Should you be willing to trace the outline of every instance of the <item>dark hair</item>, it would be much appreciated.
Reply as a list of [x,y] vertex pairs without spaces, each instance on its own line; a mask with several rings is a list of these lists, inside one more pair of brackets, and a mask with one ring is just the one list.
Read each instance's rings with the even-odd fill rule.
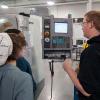
[[[18,55],[20,51],[20,49],[21,51],[23,47],[26,46],[26,43],[24,35],[23,36],[19,35],[23,33],[20,33],[16,34],[16,32],[22,32],[16,29],[8,29],[6,32],[7,34],[7,31],[13,43],[13,49],[12,54],[8,57],[7,61],[14,60],[16,60]],[[12,32],[10,31],[12,30]],[[8,32],[8,30],[9,30],[9,31]]]
[[18,34],[22,32],[21,31],[17,29],[8,29],[4,32],[7,33],[14,33]]
[[94,26],[96,29],[97,30],[100,32],[100,11],[90,11],[85,14],[87,22],[93,22]]
[[20,30],[16,29],[8,29],[4,32],[6,33],[10,34],[8,33],[13,33],[21,36],[24,37],[23,31],[22,33]]

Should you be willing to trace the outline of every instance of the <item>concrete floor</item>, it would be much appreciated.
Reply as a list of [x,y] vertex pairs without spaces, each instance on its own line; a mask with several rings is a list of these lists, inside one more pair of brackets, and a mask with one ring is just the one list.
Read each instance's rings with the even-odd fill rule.
[[[63,67],[61,62],[55,62],[54,65],[54,70],[53,85],[53,96],[52,100],[73,100],[73,93],[74,95],[73,90],[73,84],[68,75],[65,71],[64,73]],[[45,84],[44,88],[41,93],[38,99],[39,100],[50,100],[51,96],[51,91],[50,93],[51,87],[51,74],[49,68],[48,60],[44,60],[45,72]],[[74,63],[74,69],[77,65],[77,63]]]

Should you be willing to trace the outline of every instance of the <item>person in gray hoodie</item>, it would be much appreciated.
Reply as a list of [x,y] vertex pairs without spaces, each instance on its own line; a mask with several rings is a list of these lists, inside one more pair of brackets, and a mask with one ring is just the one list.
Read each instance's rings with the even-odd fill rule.
[[24,72],[23,72],[19,69],[16,67],[16,61],[18,58],[20,53],[22,52],[23,48],[26,44],[25,39],[15,34],[12,34],[12,33],[8,35],[7,33],[0,33],[0,100],[34,100],[33,97],[34,96],[33,93],[33,88],[32,77],[28,74]]

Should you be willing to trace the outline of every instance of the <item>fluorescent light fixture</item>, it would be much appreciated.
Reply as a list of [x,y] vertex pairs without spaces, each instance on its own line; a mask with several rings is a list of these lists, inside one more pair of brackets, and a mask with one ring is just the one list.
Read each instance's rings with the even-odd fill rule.
[[51,6],[55,4],[56,3],[52,1],[48,1],[47,4]]
[[35,11],[37,9],[35,8],[31,8],[29,9]]
[[1,5],[1,8],[6,9],[8,9],[8,6],[6,5]]
[[0,24],[1,24],[7,21],[5,20],[7,19],[2,19],[4,18],[0,19]]

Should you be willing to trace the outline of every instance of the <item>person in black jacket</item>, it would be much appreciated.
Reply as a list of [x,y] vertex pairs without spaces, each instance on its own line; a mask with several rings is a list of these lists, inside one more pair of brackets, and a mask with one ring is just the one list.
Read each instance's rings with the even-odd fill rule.
[[86,42],[90,45],[82,52],[80,59],[79,70],[78,76],[76,73],[71,67],[72,65],[70,64],[72,64],[71,60],[67,60],[67,58],[64,62],[64,68],[65,70],[69,75],[78,91],[79,100],[100,100],[100,11],[90,11],[86,13],[84,17],[82,28],[84,33],[84,36],[88,38],[89,40]]
[[[21,71],[26,72],[32,76],[33,84],[33,90],[35,94],[36,88],[36,83],[32,74],[31,66],[30,65],[28,61],[22,56],[21,56],[17,59],[16,64],[17,66]],[[9,34],[12,33],[19,35],[22,37],[24,37],[24,35],[20,30],[16,29],[7,29],[5,32]]]

